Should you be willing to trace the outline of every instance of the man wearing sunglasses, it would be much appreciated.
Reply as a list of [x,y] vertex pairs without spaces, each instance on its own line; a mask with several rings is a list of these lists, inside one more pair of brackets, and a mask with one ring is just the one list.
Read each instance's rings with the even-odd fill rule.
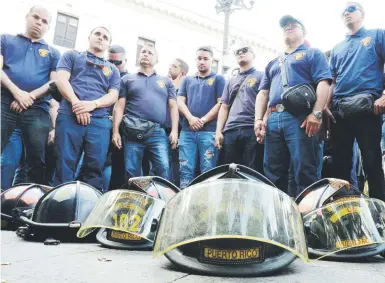
[[[314,48],[310,48],[304,44],[305,32],[304,24],[291,16],[283,16],[280,21],[280,25],[283,30],[283,37],[285,45],[285,54],[271,61],[267,66],[258,93],[255,106],[255,133],[258,141],[261,142],[265,139],[264,171],[266,176],[281,190],[295,197],[305,188],[320,178],[318,167],[322,161],[319,152],[319,138],[318,133],[322,120],[322,114],[327,98],[331,77],[327,60],[323,52]],[[287,83],[289,87],[305,84],[313,86],[316,91],[317,100],[310,114],[305,113],[293,114],[284,107],[281,96],[284,91],[282,79],[281,66],[285,68]],[[290,162],[292,163],[292,167],[296,189],[288,191],[288,174]],[[266,126],[263,119],[268,105],[270,113]],[[284,60],[284,64],[280,62]]]
[[[345,40],[335,46],[331,53],[330,67],[333,78],[333,82],[330,89],[329,104],[331,112],[327,109],[328,114],[334,123],[331,123],[331,129],[333,153],[333,161],[335,177],[348,180],[352,166],[353,145],[355,138],[360,148],[363,161],[363,167],[367,177],[369,188],[369,195],[374,198],[385,200],[385,189],[384,172],[382,168],[381,147],[381,115],[385,113],[384,69],[385,57],[385,30],[376,29],[368,30],[363,27],[365,13],[363,7],[357,2],[348,2],[342,13],[342,19],[348,31]],[[347,107],[347,101],[351,106]]]
[[[43,6],[33,6],[25,17],[26,23],[25,32],[15,35],[1,34],[1,54],[0,58],[1,74],[1,153],[9,145],[14,146],[15,139],[11,137],[17,128],[20,132],[19,138],[23,137],[23,142],[26,151],[27,173],[27,181],[33,183],[46,184],[45,172],[46,168],[46,145],[50,130],[49,102],[48,89],[50,81],[56,80],[56,69],[60,56],[59,51],[48,44],[43,38],[50,27],[51,17],[50,13]],[[8,158],[13,159],[17,153],[11,153]],[[4,162],[13,162],[11,159]]]
[[225,84],[225,80],[223,76],[215,74],[211,70],[213,59],[213,51],[209,45],[197,48],[195,61],[198,71],[194,76],[187,76],[182,82],[178,94],[178,106],[179,110],[184,117],[181,131],[179,149],[180,171],[180,187],[185,188],[195,177],[198,158],[200,172],[203,173],[217,166],[218,155],[218,151],[215,147],[215,132],[218,112],[220,107],[220,100]]
[[221,104],[218,116],[215,141],[216,145],[220,150],[223,144],[224,155],[223,160],[224,164],[235,163],[242,164],[263,174],[263,145],[257,143],[253,129],[255,117],[255,102],[261,80],[264,73],[255,70],[253,66],[253,61],[255,57],[252,47],[247,46],[242,46],[234,52],[240,71],[238,75],[227,82],[221,100]]
[[124,48],[122,46],[118,45],[113,45],[109,48],[108,53],[108,61],[116,66],[119,71],[121,77],[128,74],[126,67],[127,60],[126,56],[126,52]]
[[105,27],[97,27],[90,32],[88,49],[84,52],[69,51],[65,53],[59,62],[57,86],[64,99],[61,100],[56,121],[56,133],[55,142],[58,152],[56,171],[56,185],[74,180],[77,164],[84,150],[83,170],[81,180],[88,183],[103,192],[108,189],[104,183],[102,174],[106,160],[110,140],[111,122],[109,118],[109,109],[117,100],[120,87],[120,78],[118,69],[111,63],[103,58],[111,42],[111,34]]
[[[179,116],[176,101],[175,89],[169,78],[157,74],[154,68],[158,61],[158,55],[157,51],[153,45],[146,44],[141,50],[139,58],[140,68],[138,72],[124,76],[122,79],[122,85],[119,99],[114,108],[113,117],[113,130],[112,143],[119,149],[123,148],[122,138],[119,129],[123,119],[123,114],[126,115],[123,125],[125,133],[124,140],[124,149],[126,174],[128,178],[141,176],[143,174],[142,167],[143,155],[147,149],[150,153],[150,160],[155,175],[169,180],[170,171],[169,160],[169,142],[174,150],[177,146],[178,134],[178,120]],[[170,111],[171,123],[171,132],[168,139],[165,130],[163,126],[167,116],[166,111]],[[133,123],[140,126],[144,131],[143,135],[139,134],[133,130]],[[142,137],[149,132],[148,136]]]

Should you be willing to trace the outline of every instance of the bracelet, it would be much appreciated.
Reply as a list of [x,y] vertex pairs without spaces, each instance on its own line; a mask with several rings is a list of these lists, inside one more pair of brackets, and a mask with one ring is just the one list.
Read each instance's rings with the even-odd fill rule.
[[258,118],[260,119],[255,119],[255,122],[260,120],[263,121],[263,119]]

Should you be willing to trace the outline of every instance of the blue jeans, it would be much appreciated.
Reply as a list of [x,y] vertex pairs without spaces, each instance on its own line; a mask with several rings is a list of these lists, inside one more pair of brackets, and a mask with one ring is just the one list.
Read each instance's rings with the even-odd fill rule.
[[11,111],[8,104],[1,102],[1,151],[3,152],[11,136],[18,126],[21,130],[25,147],[26,160],[27,166],[27,182],[42,184],[46,184],[45,170],[46,168],[45,158],[46,152],[46,146],[50,129],[50,117],[48,112],[39,108],[30,108],[20,114]]
[[164,129],[157,125],[154,130],[151,136],[147,140],[139,142],[130,139],[125,136],[124,141],[125,169],[128,178],[142,176],[142,163],[143,157],[145,150],[148,150],[150,157],[150,161],[152,165],[152,169],[155,175],[163,178],[169,180],[170,171],[168,154],[169,148],[169,141]]
[[[320,142],[318,134],[311,137],[306,136],[305,129],[299,128],[306,117],[304,116],[295,117],[287,112],[273,112],[270,116],[267,123],[267,131],[265,141],[264,169],[266,177],[270,179],[279,189],[286,193],[290,193],[290,196],[295,197],[305,188],[318,180],[319,167],[321,162],[319,149],[320,147],[319,142]],[[290,163],[292,163],[294,179],[296,186],[295,191],[288,192],[288,175]]]
[[55,140],[58,159],[57,157],[55,180],[56,185],[75,180],[75,174],[81,156],[84,150],[84,158],[80,180],[87,183],[103,192],[108,190],[103,180],[103,171],[107,156],[108,149],[110,141],[110,134],[112,125],[110,120],[106,117],[91,117],[91,123],[86,126],[78,124],[75,117],[70,115],[58,114],[56,121],[56,131]]
[[180,135],[179,144],[179,153],[180,175],[180,186],[183,190],[195,177],[195,175],[198,158],[199,157],[200,172],[203,173],[217,166],[217,162],[219,153],[216,147],[214,146],[215,142],[215,132],[204,132],[186,131],[182,131]]
[[23,154],[23,143],[21,129],[17,128],[13,133],[10,138],[8,143],[4,149],[1,156],[1,191],[5,190],[11,187],[13,183],[15,173],[17,168],[21,162]]

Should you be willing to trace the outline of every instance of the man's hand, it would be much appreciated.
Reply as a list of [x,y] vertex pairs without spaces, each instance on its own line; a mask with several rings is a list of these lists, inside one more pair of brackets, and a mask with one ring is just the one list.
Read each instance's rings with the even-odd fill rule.
[[312,113],[308,115],[304,121],[301,126],[301,128],[306,128],[305,130],[306,134],[310,137],[314,136],[319,130],[321,125],[321,121],[315,117],[316,116]]
[[14,96],[15,99],[24,110],[33,105],[35,98],[34,96],[27,92],[19,89],[18,90]]
[[78,114],[76,115],[77,121],[79,124],[84,125],[88,125],[90,123],[91,119],[91,114],[89,113],[84,113],[82,114]]
[[258,143],[263,143],[264,138],[266,134],[266,123],[262,120],[257,120],[255,121],[254,130],[256,137]]
[[92,111],[96,108],[96,105],[94,101],[76,101],[78,102],[74,102],[72,106],[72,110],[76,115],[81,114],[88,113]]
[[195,131],[197,131],[203,128],[204,122],[200,119],[198,117],[192,116],[188,121],[190,126],[190,130],[191,129]]
[[222,133],[223,132],[216,132],[215,137],[215,147],[216,147],[220,150],[222,147],[224,139],[224,137]]
[[169,138],[171,146],[172,149],[176,149],[178,145],[178,132],[176,131],[171,131],[170,136],[169,134]]
[[55,129],[52,129],[49,133],[47,145],[51,145],[54,144],[55,134]]
[[117,133],[113,133],[112,138],[112,142],[115,147],[119,149],[122,149],[122,141],[121,136],[118,131]]
[[10,108],[11,110],[17,113],[20,113],[24,111],[24,108],[20,105],[18,101],[15,100],[11,103]]
[[380,115],[385,113],[385,93],[383,93],[383,94],[380,98],[375,101],[374,106],[374,112],[376,115]]

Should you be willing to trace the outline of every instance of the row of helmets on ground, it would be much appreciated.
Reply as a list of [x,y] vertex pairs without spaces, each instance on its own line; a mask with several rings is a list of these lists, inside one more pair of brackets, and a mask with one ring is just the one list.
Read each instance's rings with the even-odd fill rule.
[[379,200],[368,198],[345,181],[336,179],[323,179],[306,188],[295,200],[276,188],[269,180],[257,172],[242,165],[231,164],[217,167],[197,177],[187,188],[182,191],[170,182],[159,177],[143,177],[131,178],[121,189],[108,192],[103,195],[96,189],[82,182],[70,182],[54,188],[33,184],[20,184],[1,194],[1,217],[2,229],[16,229],[16,234],[27,240],[40,241],[50,239],[65,241],[96,241],[108,248],[135,250],[153,250],[154,257],[164,255],[179,268],[185,271],[218,276],[256,276],[264,274],[274,274],[290,264],[298,257],[308,263],[309,256],[317,259],[325,257],[338,260],[385,255],[385,203]]

